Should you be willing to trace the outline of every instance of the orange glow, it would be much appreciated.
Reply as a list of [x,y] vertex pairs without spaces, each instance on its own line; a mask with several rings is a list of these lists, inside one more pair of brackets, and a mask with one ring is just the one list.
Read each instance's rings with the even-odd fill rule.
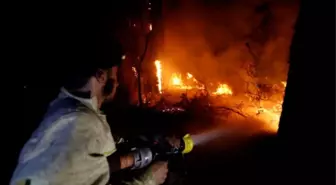
[[172,84],[172,85],[177,86],[183,86],[182,79],[181,78],[181,74],[178,75],[177,73],[173,73],[171,78]]
[[135,67],[132,67],[132,71],[133,71],[135,77],[136,77],[137,79],[138,75],[137,71]]
[[[275,132],[278,130],[278,126],[282,109],[283,98],[284,94],[284,90],[286,86],[286,81],[283,81],[273,87],[280,87],[280,93],[277,100],[258,100],[257,102],[250,97],[249,100],[244,101],[244,107],[241,109],[242,113],[255,118],[265,123],[265,129],[271,132]],[[167,91],[182,90],[204,90],[205,88],[205,84],[201,83],[194,75],[188,72],[184,74],[173,72],[168,79],[170,80],[167,87]],[[222,97],[224,99],[229,100],[233,102],[239,101],[240,102],[242,101],[241,97],[239,93],[235,94],[235,97],[233,91],[229,84],[221,83],[214,89],[206,89],[207,92],[212,96]],[[157,60],[155,62],[157,82],[158,89],[160,94],[162,94],[163,84],[162,80],[163,70],[161,61]],[[210,84],[215,84],[212,82],[207,82]],[[218,99],[217,103],[221,101],[221,99]]]
[[[172,73],[170,80],[171,88],[178,89],[188,90],[193,89],[205,89],[203,84],[199,83],[193,76],[192,74],[188,73],[186,75],[185,82],[183,79],[182,75],[179,73]],[[188,81],[191,80],[192,80],[192,84]]]
[[281,82],[284,87],[288,86],[287,85],[287,82],[283,81],[284,82]]
[[213,92],[214,95],[231,95],[233,94],[231,88],[226,84],[221,84],[217,87],[216,92]]
[[162,66],[160,61],[158,60],[156,60],[155,63],[156,71],[156,75],[158,83],[157,85],[158,87],[159,93],[162,94]]

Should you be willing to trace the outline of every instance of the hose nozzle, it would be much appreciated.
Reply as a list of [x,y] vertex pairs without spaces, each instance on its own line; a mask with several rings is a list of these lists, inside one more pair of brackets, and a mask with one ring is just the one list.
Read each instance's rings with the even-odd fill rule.
[[182,150],[182,154],[190,153],[192,151],[194,144],[194,143],[190,135],[188,134],[186,134],[182,139],[182,140],[184,144],[184,149]]

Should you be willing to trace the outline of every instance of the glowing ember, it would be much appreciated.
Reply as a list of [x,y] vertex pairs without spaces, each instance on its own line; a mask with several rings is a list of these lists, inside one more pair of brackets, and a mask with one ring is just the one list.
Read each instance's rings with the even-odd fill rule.
[[135,77],[136,77],[137,79],[138,75],[137,71],[135,67],[132,67],[132,71],[133,71]]
[[288,82],[283,82],[285,81],[281,82],[284,87],[286,87],[287,83]]
[[171,108],[167,108],[162,110],[162,112],[176,113],[180,112],[184,112],[185,110],[182,108],[177,107],[173,107]]
[[233,93],[230,87],[226,84],[220,84],[217,88],[216,92],[213,92],[214,95],[232,95]]
[[187,79],[189,79],[193,78],[193,75],[189,73],[187,73]]
[[161,62],[158,60],[156,60],[155,63],[156,71],[156,75],[158,82],[157,86],[158,86],[159,93],[162,94],[162,69]]

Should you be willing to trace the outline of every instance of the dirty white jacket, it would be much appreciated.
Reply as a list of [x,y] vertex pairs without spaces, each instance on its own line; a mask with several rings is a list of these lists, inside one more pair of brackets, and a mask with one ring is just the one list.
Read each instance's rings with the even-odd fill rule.
[[[74,96],[62,88],[59,97],[51,103],[47,112],[41,124],[25,145],[20,154],[18,164],[11,180],[11,185],[25,184],[29,180],[31,185],[104,185],[108,183],[109,177],[109,166],[106,157],[112,154],[117,150],[108,124],[105,115],[101,114],[97,106],[97,101],[94,99],[85,99]],[[141,179],[128,182],[129,185],[155,185],[152,175],[147,172]],[[105,155],[102,157],[98,157],[94,154]]]

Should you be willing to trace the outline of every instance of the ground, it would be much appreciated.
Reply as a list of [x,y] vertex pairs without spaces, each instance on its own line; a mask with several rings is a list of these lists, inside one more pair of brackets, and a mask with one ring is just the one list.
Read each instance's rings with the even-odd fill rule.
[[215,146],[209,146],[199,147],[199,149],[195,150],[193,154],[190,154],[188,161],[189,166],[188,170],[189,174],[188,177],[188,184],[223,184],[227,185],[240,184],[273,184],[276,179],[276,167],[277,169],[276,160],[277,156],[275,148],[274,149],[276,140],[274,136],[266,135],[248,138],[248,141],[242,141],[235,146],[225,147],[225,142],[233,142],[225,139],[217,142],[221,142],[224,146],[219,145]]

